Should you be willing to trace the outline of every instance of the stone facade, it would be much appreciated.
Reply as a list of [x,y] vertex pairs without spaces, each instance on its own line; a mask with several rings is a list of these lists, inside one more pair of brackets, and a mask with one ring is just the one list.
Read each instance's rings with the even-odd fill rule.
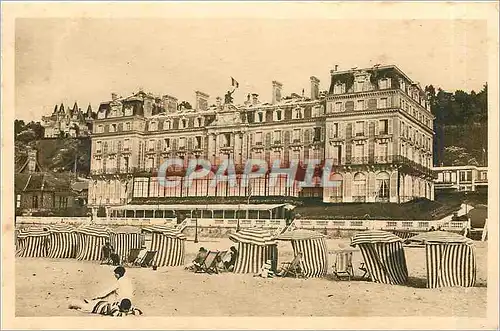
[[[310,77],[311,97],[295,94],[285,97],[282,93],[283,83],[272,81],[272,102],[262,102],[257,94],[251,92],[243,104],[223,103],[218,97],[214,105],[208,106],[209,95],[196,91],[195,109],[182,108],[176,98],[167,95],[159,97],[141,91],[124,99],[112,94],[112,100],[101,104],[93,125],[91,171],[93,180],[89,186],[89,206],[105,206],[126,204],[134,198],[153,198],[199,196],[307,196],[322,197],[324,202],[403,202],[416,197],[433,198],[432,173],[430,169],[432,157],[433,119],[424,92],[394,65],[363,70],[333,71],[330,89],[327,93],[319,91],[319,79]],[[317,174],[314,187],[286,187],[284,178],[278,178],[278,185],[270,185],[270,177],[249,180],[251,189],[239,185],[232,187],[225,182],[209,188],[210,178],[195,180],[191,186],[183,184],[182,169],[172,170],[170,175],[178,174],[180,186],[167,189],[158,185],[156,174],[163,161],[170,158],[182,158],[186,167],[192,158],[207,159],[215,166],[227,159],[233,159],[238,174],[248,159],[261,159],[271,164],[277,161],[282,168],[287,168],[293,160],[304,166],[307,159],[331,159],[334,165],[329,179],[339,184],[332,188],[323,188]]]

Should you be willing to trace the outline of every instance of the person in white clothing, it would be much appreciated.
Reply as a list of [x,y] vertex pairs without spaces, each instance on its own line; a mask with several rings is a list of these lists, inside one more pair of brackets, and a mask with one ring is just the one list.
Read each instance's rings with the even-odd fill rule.
[[100,295],[92,299],[93,300],[102,299],[110,301],[120,301],[123,299],[128,299],[132,300],[134,293],[133,285],[132,284],[128,277],[125,276],[125,268],[121,266],[114,269],[114,274],[117,280],[117,282],[111,287]]

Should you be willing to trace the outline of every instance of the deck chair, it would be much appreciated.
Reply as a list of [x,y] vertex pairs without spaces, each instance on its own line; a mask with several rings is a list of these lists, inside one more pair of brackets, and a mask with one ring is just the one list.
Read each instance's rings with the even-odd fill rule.
[[224,250],[226,251],[220,251],[218,256],[216,260],[220,271],[224,272],[228,272],[227,267],[226,269],[225,262],[229,261],[231,255],[229,250]]
[[354,272],[352,264],[352,252],[337,252],[335,255],[335,261],[333,265],[333,273],[340,281],[343,277],[347,277],[349,281],[354,277]]
[[306,278],[304,273],[301,267],[302,255],[302,253],[298,253],[291,262],[283,262],[281,265],[281,271],[276,275],[282,277],[292,276],[296,278],[300,277],[302,278]]
[[219,251],[209,251],[206,256],[204,261],[203,262],[200,266],[195,272],[198,273],[206,273],[210,274],[214,273],[218,274],[217,263],[217,259],[219,255]]
[[125,262],[126,265],[128,266],[133,265],[133,264],[139,255],[139,254],[142,249],[139,249],[134,248],[130,249],[129,253]]
[[147,251],[147,252],[143,259],[136,264],[134,262],[134,265],[140,267],[147,268],[152,266],[152,263],[156,253],[156,251]]
[[363,279],[369,277],[369,272],[364,262],[361,262],[359,269],[360,270],[364,272],[362,276]]

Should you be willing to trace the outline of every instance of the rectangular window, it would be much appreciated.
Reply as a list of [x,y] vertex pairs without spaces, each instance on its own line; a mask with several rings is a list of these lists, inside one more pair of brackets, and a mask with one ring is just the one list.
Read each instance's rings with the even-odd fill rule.
[[445,172],[444,175],[444,182],[450,182],[451,180],[451,174],[449,172]]
[[356,110],[364,110],[364,100],[358,100],[356,104]]
[[294,142],[300,142],[301,130],[302,129],[294,129],[293,132],[293,139],[292,137],[293,141]]
[[338,123],[334,123],[333,126],[332,130],[332,134],[334,138],[338,138],[339,136],[339,125]]
[[97,141],[96,144],[96,152],[99,153],[102,151],[102,146],[100,145],[102,145],[101,141]]
[[281,121],[282,119],[282,110],[279,109],[275,111],[274,114],[274,121]]
[[355,136],[363,136],[364,134],[364,123],[363,121],[359,121],[355,123]]
[[335,109],[334,107],[335,112],[341,112],[342,108],[342,102],[336,102],[335,105]]
[[314,130],[314,135],[313,140],[314,142],[318,142],[321,141],[321,127],[315,127]]
[[18,209],[21,205],[21,196],[22,195],[18,194],[16,196],[16,206]]
[[379,135],[387,135],[388,133],[388,120],[386,119],[379,121]]
[[185,137],[181,137],[180,139],[179,137],[179,148],[185,148],[186,146],[186,139]]
[[383,109],[387,108],[387,98],[381,98],[379,101],[379,107],[377,107]]
[[361,92],[363,91],[364,83],[363,81],[356,81],[355,84],[355,92]]
[[358,158],[362,158],[364,155],[364,145],[362,144],[359,144],[355,145],[355,157]]
[[264,116],[263,112],[258,112],[257,115],[257,122],[259,123],[263,123],[264,121]]
[[273,137],[274,143],[279,143],[277,144],[281,143],[281,131],[274,131],[273,133]]
[[170,138],[165,138],[164,141],[164,150],[166,150],[170,149]]
[[255,144],[258,145],[262,145],[262,132],[256,132],[255,135]]
[[123,147],[124,151],[128,151],[130,148],[130,140],[128,139],[124,139],[123,143]]

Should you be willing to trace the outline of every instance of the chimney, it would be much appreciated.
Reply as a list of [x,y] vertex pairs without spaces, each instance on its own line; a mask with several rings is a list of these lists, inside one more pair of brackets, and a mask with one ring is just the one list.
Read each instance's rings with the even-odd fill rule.
[[272,99],[272,104],[275,104],[281,101],[281,92],[283,85],[282,83],[275,81],[273,81],[272,84],[273,84]]
[[209,95],[200,91],[195,91],[196,99],[196,104],[195,109],[197,110],[206,111],[208,108],[208,103]]
[[335,72],[338,71],[338,65],[336,65],[335,64],[334,69]]
[[35,149],[30,149],[28,152],[28,172],[31,173],[35,172],[36,171],[37,159],[37,150]]
[[319,97],[319,85],[320,81],[317,77],[313,76],[310,77],[311,89],[311,99],[313,100],[317,100]]
[[118,98],[117,94],[115,93],[111,93],[112,101],[116,101]]
[[252,95],[252,105],[254,105],[258,104],[259,100],[258,99],[258,94],[254,93]]
[[177,103],[178,99],[172,96],[168,95],[163,95],[162,99],[165,110],[168,113],[175,113],[177,110]]

